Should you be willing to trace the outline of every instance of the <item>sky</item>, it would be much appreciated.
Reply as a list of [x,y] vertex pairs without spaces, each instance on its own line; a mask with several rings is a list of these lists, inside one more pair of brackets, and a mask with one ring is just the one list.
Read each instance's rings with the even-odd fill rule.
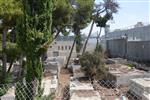
[[[113,21],[108,22],[109,26],[110,24],[110,29],[111,31],[117,29],[124,29],[134,25],[138,22],[142,22],[146,24],[150,24],[150,0],[115,0],[119,3],[120,9],[119,7],[118,13],[113,15],[114,18]],[[89,24],[89,26],[81,31],[83,33],[87,35],[89,32],[91,24]],[[92,34],[95,35],[96,35],[96,32],[100,30],[99,29],[95,24],[93,30]],[[96,3],[102,2],[102,0],[95,0]],[[103,28],[102,35],[104,35],[104,30]]]

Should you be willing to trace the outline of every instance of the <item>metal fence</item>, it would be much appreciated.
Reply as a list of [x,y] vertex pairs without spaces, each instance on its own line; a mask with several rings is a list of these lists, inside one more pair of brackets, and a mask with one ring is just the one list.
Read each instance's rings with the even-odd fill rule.
[[125,45],[125,40],[123,39],[118,39],[114,40],[108,40],[107,43],[107,49],[112,57],[124,57],[125,53],[125,48],[126,50]]
[[[87,93],[89,94],[93,91],[96,91],[100,95],[95,98],[97,99],[89,99],[92,100],[150,100],[150,98],[146,99],[144,99],[144,91],[139,87],[135,87],[135,83],[134,85],[133,83],[128,86],[124,87],[119,86],[115,86],[113,81],[103,80],[99,81],[94,81],[93,85],[92,83],[93,89],[87,90],[80,89],[72,91],[72,93],[70,89],[69,90],[69,85],[68,85],[64,88],[63,89],[59,89],[61,94],[57,95],[53,95],[51,94],[46,96],[42,96],[42,92],[39,92],[39,94],[35,95],[34,98],[30,97],[34,95],[30,95],[31,91],[32,90],[28,90],[28,96],[25,91],[26,91],[24,87],[21,83],[13,84],[5,84],[1,85],[0,92],[4,91],[7,93],[0,97],[1,99],[2,100],[78,100],[73,97],[74,93],[76,93],[80,91],[83,91],[81,92],[79,97],[75,97],[78,98],[85,98],[85,100],[87,100],[87,98],[93,98],[91,97],[96,95],[95,94],[87,96],[88,95],[84,96],[86,92]],[[20,89],[19,90],[16,90],[16,86],[19,85],[20,87]],[[137,92],[141,93],[140,94],[140,97]],[[24,99],[27,98],[29,99]],[[17,91],[17,93],[15,92]]]
[[49,95],[44,95],[44,89],[42,86],[39,91],[37,91],[39,87],[38,86],[37,84],[39,83],[36,81],[31,82],[33,83],[27,83],[26,81],[26,83],[19,81],[20,82],[5,84],[0,84],[0,100],[52,100],[54,97],[53,93],[47,94]]
[[107,49],[112,57],[126,57],[128,59],[138,61],[146,61],[144,62],[150,61],[150,52],[149,54],[150,46],[150,41],[127,41],[127,43],[125,39],[115,39],[113,40],[107,40]]
[[[127,86],[116,86],[114,83],[117,81],[110,81],[106,80],[96,81],[96,80],[92,82],[93,81],[87,80],[85,82],[85,80],[81,82],[82,81],[77,79],[73,81],[79,84],[75,85],[75,84],[72,86],[69,84],[62,88],[59,86],[58,90],[60,90],[56,93],[47,95],[43,95],[43,92],[39,92],[33,95],[30,91],[32,90],[26,90],[25,86],[20,82],[18,82],[14,84],[1,84],[0,87],[0,92],[1,94],[3,90],[4,95],[0,97],[1,99],[2,100],[80,100],[78,99],[87,100],[150,100],[150,96],[149,98],[147,94],[147,97],[145,96],[146,94],[145,88],[137,87],[139,86],[132,82]],[[92,84],[87,86],[90,86],[86,88],[85,89],[84,87],[87,84]],[[83,87],[83,88],[79,88],[81,84],[84,84]],[[28,85],[32,87],[31,83],[30,85],[29,83]],[[19,89],[16,87],[19,86]],[[34,98],[30,97],[33,96]],[[93,98],[95,97],[96,99]],[[29,99],[24,99],[27,98]],[[48,87],[47,88],[48,90]]]

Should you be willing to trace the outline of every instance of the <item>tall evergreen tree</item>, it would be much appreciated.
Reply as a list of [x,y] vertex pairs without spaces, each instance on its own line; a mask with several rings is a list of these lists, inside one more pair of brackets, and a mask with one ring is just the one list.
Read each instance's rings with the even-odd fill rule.
[[[17,33],[18,43],[20,47],[24,53],[26,58],[26,79],[25,77],[27,84],[27,90],[28,95],[25,100],[33,100],[33,98],[35,94],[37,85],[34,83],[37,80],[41,83],[43,69],[41,56],[47,49],[49,45],[52,41],[52,35],[51,31],[52,21],[53,0],[22,0],[23,9],[23,13],[24,11],[22,18],[19,20],[17,28],[18,35]],[[40,86],[40,84],[38,85]]]

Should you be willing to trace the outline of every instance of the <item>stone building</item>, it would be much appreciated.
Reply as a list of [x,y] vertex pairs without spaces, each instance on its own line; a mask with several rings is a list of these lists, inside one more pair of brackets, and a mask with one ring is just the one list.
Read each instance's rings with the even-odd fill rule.
[[[49,58],[50,57],[65,56],[68,57],[74,40],[74,37],[72,36],[60,36],[54,41],[53,42],[49,47],[49,48],[47,53]],[[73,50],[72,57],[73,58],[77,57],[76,56],[76,45],[75,45]]]
[[127,37],[128,39],[128,41],[150,41],[150,25],[145,25],[141,22],[136,22],[138,23],[133,26],[129,27],[128,27],[124,29],[117,29],[111,32],[109,31],[105,33],[105,38],[102,38],[108,40],[121,39]]

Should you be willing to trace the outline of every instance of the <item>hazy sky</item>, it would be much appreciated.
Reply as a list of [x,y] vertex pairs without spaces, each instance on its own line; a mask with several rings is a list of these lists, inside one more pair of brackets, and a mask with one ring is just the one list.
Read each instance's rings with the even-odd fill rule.
[[[119,3],[120,7],[119,10],[117,14],[114,14],[114,20],[109,22],[110,26],[111,31],[112,30],[122,28],[120,29],[135,25],[138,22],[143,22],[147,24],[150,23],[150,0],[115,0]],[[82,33],[88,34],[86,33],[88,33],[90,29],[90,24],[88,27],[83,30],[82,29]],[[95,26],[94,25],[93,34],[94,34],[100,29]],[[103,0],[96,0],[96,4],[97,3]],[[104,34],[103,31],[102,34]]]

